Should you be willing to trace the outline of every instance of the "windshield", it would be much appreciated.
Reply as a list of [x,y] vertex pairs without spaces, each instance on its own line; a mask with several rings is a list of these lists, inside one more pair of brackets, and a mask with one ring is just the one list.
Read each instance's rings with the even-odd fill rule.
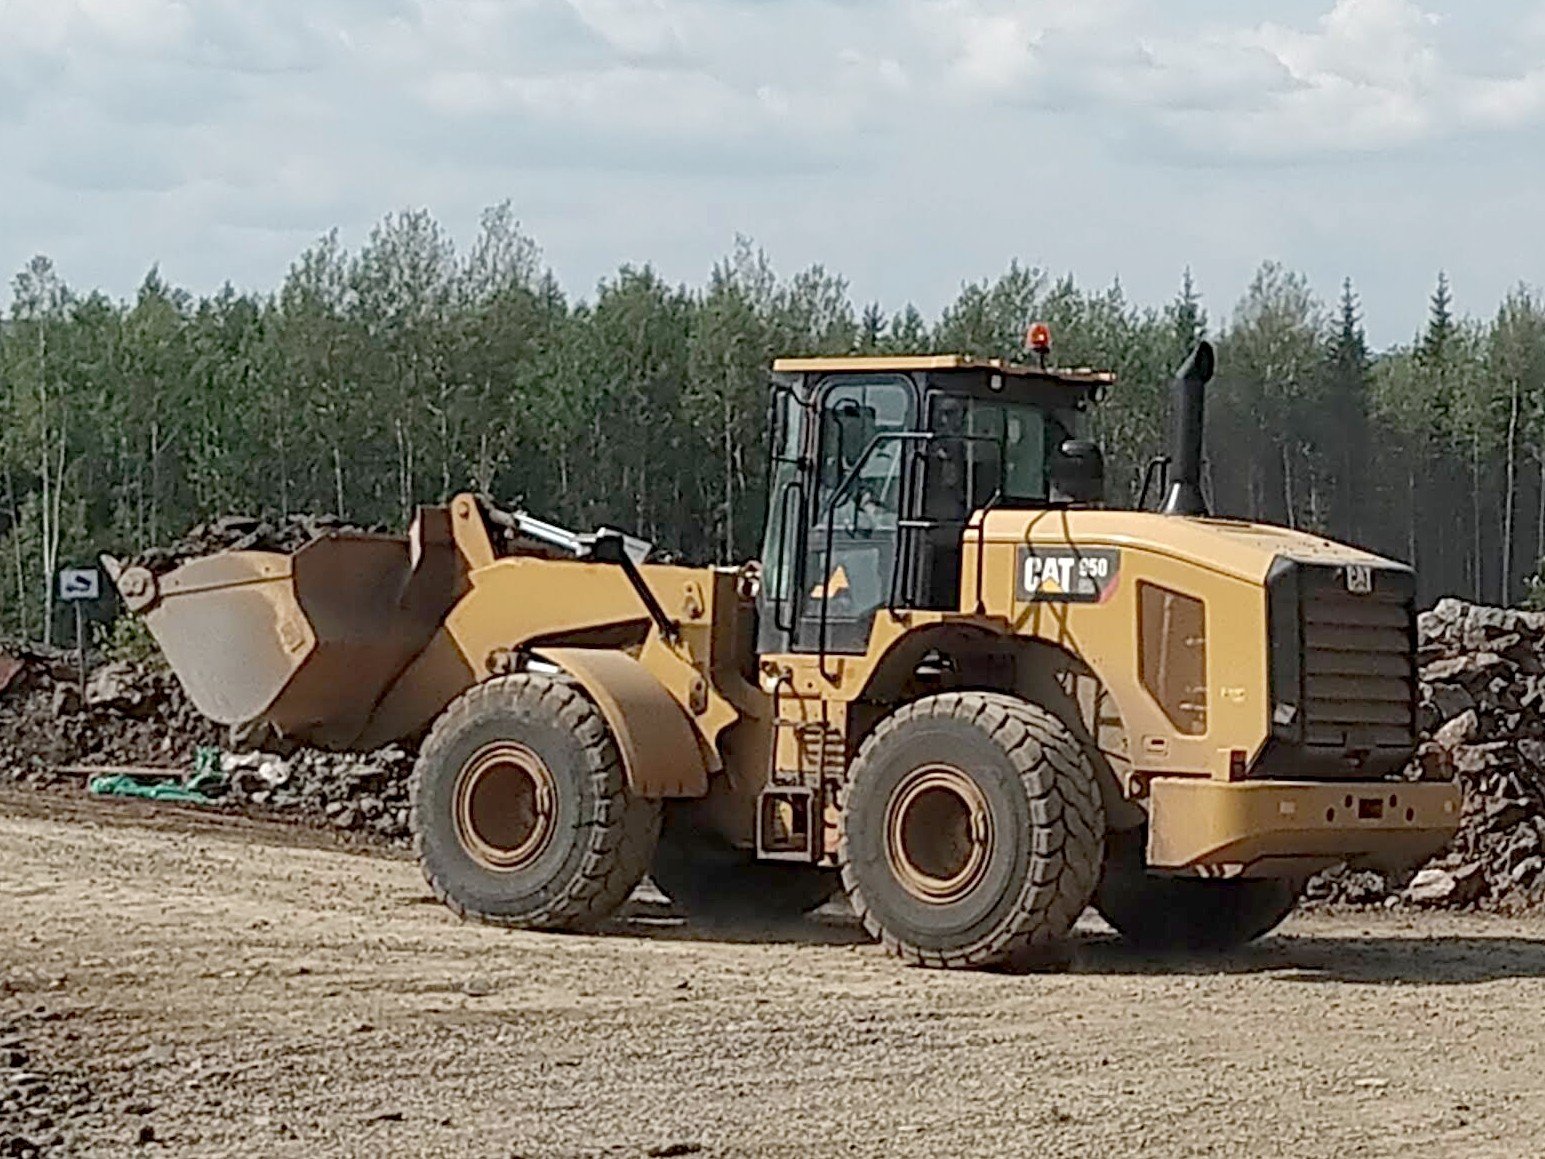
[[1044,503],[1048,493],[1047,466],[1060,444],[1075,435],[1078,415],[1073,411],[1050,411],[1029,403],[964,396],[938,396],[934,401],[934,430],[941,435],[964,434],[962,452],[966,473],[963,489],[973,507],[986,503],[1001,488],[999,503]]

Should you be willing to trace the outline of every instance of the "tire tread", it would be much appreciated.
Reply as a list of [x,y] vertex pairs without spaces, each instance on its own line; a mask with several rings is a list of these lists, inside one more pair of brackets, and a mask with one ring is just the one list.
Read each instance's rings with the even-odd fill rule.
[[[660,821],[660,802],[639,798],[630,792],[620,753],[598,709],[573,682],[544,674],[523,673],[490,679],[467,690],[440,714],[422,747],[409,784],[414,851],[430,889],[439,900],[461,918],[504,927],[553,930],[587,930],[604,922],[620,907],[645,874],[652,859]],[[485,714],[524,704],[535,713],[559,720],[583,746],[585,773],[594,792],[594,814],[578,826],[584,831],[585,851],[577,871],[537,910],[516,917],[471,909],[439,874],[428,858],[419,805],[423,783],[459,730]]]
[[888,737],[925,717],[951,717],[977,726],[1000,747],[1018,775],[1040,838],[1034,843],[1018,901],[1008,917],[972,943],[953,950],[927,949],[911,944],[883,927],[866,901],[848,854],[846,834],[839,845],[839,864],[849,899],[864,928],[894,955],[915,965],[949,968],[977,968],[1008,964],[1030,957],[1065,938],[1094,893],[1101,867],[1104,825],[1103,809],[1095,777],[1077,738],[1059,718],[1039,705],[1002,693],[975,691],[944,693],[909,703],[882,720],[862,744],[844,789],[844,801],[863,775],[866,756]]

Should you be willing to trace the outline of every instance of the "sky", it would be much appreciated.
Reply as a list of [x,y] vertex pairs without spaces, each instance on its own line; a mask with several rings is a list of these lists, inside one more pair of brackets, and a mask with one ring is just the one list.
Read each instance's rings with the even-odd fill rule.
[[1162,302],[1191,268],[1216,322],[1226,317],[1262,259],[1300,268],[1327,299],[1351,276],[1377,346],[1406,340],[1421,323],[1437,270],[1448,270],[1460,309],[1488,315],[1513,284],[1545,281],[1545,0],[725,0],[0,0],[0,273],[47,253],[73,286],[129,295],[152,265],[191,290],[275,288],[298,253],[331,227],[356,246],[385,212],[424,206],[467,245],[483,207],[507,200],[565,286],[580,296],[623,263],[652,263],[670,279],[698,283],[741,234],[760,244],[784,274],[817,262],[849,278],[855,298],[936,311],[967,281],[997,276],[1013,257],[1097,287],[1118,278],[1136,301]]

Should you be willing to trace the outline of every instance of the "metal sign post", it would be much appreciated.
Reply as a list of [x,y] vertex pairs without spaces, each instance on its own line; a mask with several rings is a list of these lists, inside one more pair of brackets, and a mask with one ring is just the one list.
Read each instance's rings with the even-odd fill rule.
[[59,598],[73,605],[80,690],[83,703],[86,689],[86,659],[84,633],[84,605],[89,601],[96,601],[100,596],[100,572],[94,567],[60,569],[58,580]]

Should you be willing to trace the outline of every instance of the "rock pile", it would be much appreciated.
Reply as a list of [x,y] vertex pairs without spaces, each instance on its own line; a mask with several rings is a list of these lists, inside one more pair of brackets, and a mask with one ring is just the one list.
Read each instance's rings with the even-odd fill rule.
[[1310,883],[1309,899],[1340,904],[1411,904],[1420,906],[1521,908],[1545,903],[1545,613],[1481,606],[1447,598],[1419,617],[1420,747],[1405,775],[1412,780],[1458,780],[1464,795],[1460,830],[1448,849],[1406,880],[1388,880],[1374,872],[1347,871],[1323,875]]
[[341,754],[303,748],[285,757],[261,752],[225,755],[222,765],[228,777],[224,800],[265,810],[271,810],[320,822],[338,830],[367,834],[396,844],[408,839],[408,784],[415,757],[411,751],[396,745],[366,754]]
[[[95,667],[82,688],[72,657],[33,648],[8,648],[0,661],[0,779],[43,786],[83,783],[92,772],[152,768],[192,771],[200,750],[219,750],[226,782],[200,778],[199,790],[223,805],[282,813],[299,820],[399,843],[407,839],[407,781],[415,754],[397,746],[368,754],[336,754],[302,748],[282,756],[243,754],[250,738],[230,734],[197,714],[172,673],[158,660],[119,660]],[[161,575],[190,560],[227,550],[257,550],[290,553],[329,533],[368,531],[331,515],[299,514],[275,519],[230,515],[199,525],[171,544],[142,552],[128,562]]]
[[[305,513],[269,518],[238,515],[229,515],[197,525],[171,544],[145,550],[127,562],[160,575],[194,559],[227,550],[264,551],[291,554],[316,539],[337,532],[357,533],[380,532],[381,528],[364,528],[330,514]],[[515,525],[513,512],[498,505],[489,497],[480,495],[479,499],[490,528],[507,549],[518,547],[529,552],[562,556],[560,552],[548,545],[520,534]]]
[[86,765],[171,766],[191,768],[197,748],[221,743],[221,730],[195,711],[170,671],[153,661],[118,661],[95,668],[82,691],[74,663],[56,655],[33,650],[20,657],[23,666],[0,697],[0,778],[43,784],[60,781],[60,769]]
[[1420,617],[1421,727],[1425,737],[1411,771],[1424,779],[1458,779],[1465,793],[1462,827],[1451,848],[1418,874],[1405,891],[1406,899],[1424,904],[1460,905],[1480,901],[1530,904],[1545,899],[1545,614],[1473,605],[1448,598]]
[[331,515],[297,514],[274,519],[230,515],[196,526],[178,540],[166,546],[146,550],[129,561],[131,565],[143,566],[155,574],[163,574],[188,561],[225,550],[250,550],[292,553],[313,540],[333,532],[360,532],[366,530]]
[[295,819],[396,843],[406,842],[408,778],[415,754],[397,745],[370,754],[339,754],[302,748],[283,755],[238,751],[225,731],[196,712],[171,672],[156,661],[117,660],[92,669],[82,693],[73,663],[34,651],[23,658],[21,670],[0,696],[0,779],[38,786],[84,786],[89,774],[116,768],[161,768],[192,773],[200,749],[219,750],[225,781],[201,784],[201,790],[223,806],[279,813]]

